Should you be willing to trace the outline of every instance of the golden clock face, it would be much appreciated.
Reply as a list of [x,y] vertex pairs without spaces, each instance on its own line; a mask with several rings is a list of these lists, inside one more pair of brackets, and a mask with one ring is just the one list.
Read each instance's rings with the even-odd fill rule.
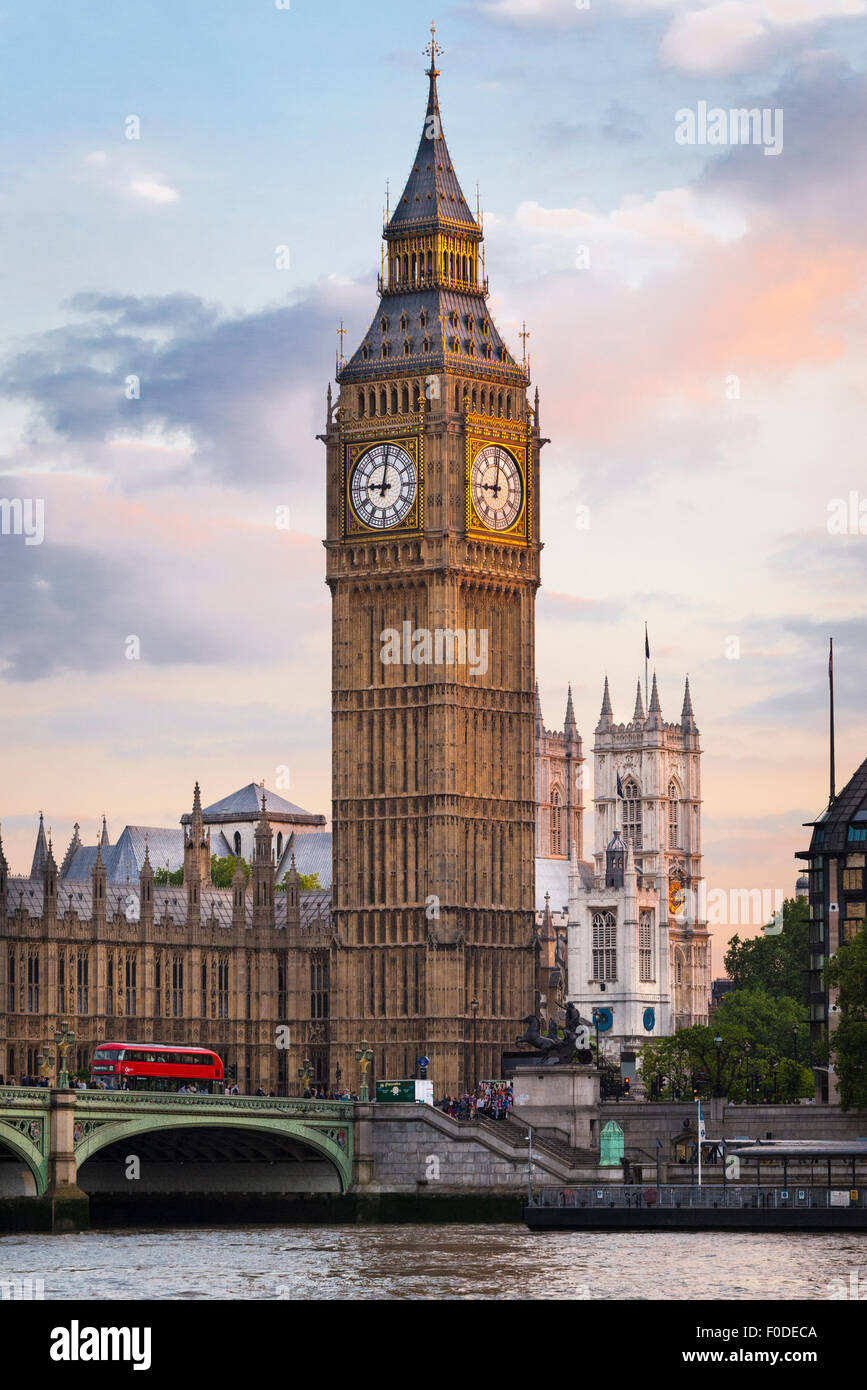
[[366,527],[383,530],[399,525],[408,515],[416,498],[418,484],[415,465],[409,454],[397,444],[382,442],[374,445],[360,455],[352,472],[349,490],[350,501],[355,515]]
[[513,455],[501,445],[489,444],[480,449],[474,458],[470,473],[470,492],[477,515],[484,525],[494,531],[506,531],[513,526],[520,513],[523,502],[524,486],[520,469]]

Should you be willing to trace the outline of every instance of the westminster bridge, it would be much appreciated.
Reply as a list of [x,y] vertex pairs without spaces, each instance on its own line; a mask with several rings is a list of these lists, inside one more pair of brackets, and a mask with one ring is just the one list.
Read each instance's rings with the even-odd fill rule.
[[[623,1182],[624,1167],[600,1161],[600,1129],[613,1122],[625,1131],[626,1158],[645,1181],[688,1182],[690,1169],[677,1157],[686,1126],[693,1123],[692,1106],[644,1103],[588,1105],[581,1133],[576,1132],[576,1110],[564,1111],[564,1129],[540,1128],[537,1117],[521,1106],[506,1121],[458,1121],[430,1105],[14,1087],[0,1087],[0,1230],[27,1229],[63,1230],[87,1225],[92,1215],[103,1224],[124,1225],[150,1218],[209,1221],[402,1219],[398,1213],[449,1202],[455,1214],[477,1202],[516,1204],[526,1192],[530,1162],[534,1184],[553,1187]],[[709,1119],[731,1140],[751,1135],[844,1141],[862,1137],[867,1117],[824,1106],[728,1107]],[[528,1145],[528,1122],[533,1125],[532,1154]]]

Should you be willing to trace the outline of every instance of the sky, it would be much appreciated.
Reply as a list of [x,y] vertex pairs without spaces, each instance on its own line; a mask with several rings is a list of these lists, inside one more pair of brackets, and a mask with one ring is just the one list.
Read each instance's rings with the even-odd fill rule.
[[[44,539],[0,533],[3,639],[0,645],[0,822],[11,870],[28,873],[40,808],[62,854],[76,820],[89,841],[106,813],[113,839],[126,824],[176,825],[199,779],[206,804],[262,776],[303,807],[330,815],[330,601],[324,582],[324,416],[340,321],[352,352],[374,313],[386,181],[395,199],[408,175],[424,117],[430,5],[329,0],[141,0],[135,5],[0,2],[3,320],[0,329],[0,497],[43,502]],[[665,719],[678,720],[687,671],[702,739],[704,868],[709,889],[792,890],[808,821],[828,802],[827,644],[834,635],[838,787],[865,757],[867,482],[864,455],[867,0],[479,0],[438,7],[443,128],[468,201],[481,191],[491,314],[517,357],[526,320],[533,379],[541,393],[543,582],[537,601],[537,667],[546,726],[562,725],[569,681],[588,754],[607,673],[617,721],[630,719],[648,631]],[[676,133],[702,109],[760,108],[781,144],[681,143]],[[716,972],[731,923],[716,928]]]

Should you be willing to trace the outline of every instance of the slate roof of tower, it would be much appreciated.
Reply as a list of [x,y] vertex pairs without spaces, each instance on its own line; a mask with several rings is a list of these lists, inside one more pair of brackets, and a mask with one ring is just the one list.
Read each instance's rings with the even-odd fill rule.
[[813,822],[807,823],[824,829],[824,837],[821,843],[814,846],[819,853],[844,854],[849,846],[847,838],[849,823],[854,821],[867,828],[867,760],[866,758],[829,807]]
[[[217,817],[227,820],[258,820],[261,814],[261,786],[252,782],[203,809],[203,820],[206,825]],[[266,810],[268,820],[300,820],[307,817],[324,824],[324,817],[309,812],[265,788]],[[189,824],[191,817],[190,812],[181,817],[182,824]]]
[[453,224],[479,231],[478,225],[465,199],[453,166],[443,130],[436,83],[437,71],[432,58],[432,67],[428,70],[429,86],[424,122],[417,152],[406,184],[389,222],[389,229],[404,230],[419,224],[435,222]]

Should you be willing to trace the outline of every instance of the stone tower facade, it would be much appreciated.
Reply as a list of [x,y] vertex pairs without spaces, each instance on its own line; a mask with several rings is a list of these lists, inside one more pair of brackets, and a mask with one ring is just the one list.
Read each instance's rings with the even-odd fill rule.
[[[595,893],[606,884],[606,850],[619,830],[635,869],[635,904],[654,913],[654,941],[657,927],[664,927],[667,943],[672,1029],[707,1022],[710,990],[710,945],[706,922],[702,916],[701,783],[699,733],[695,721],[687,678],[679,723],[664,722],[655,673],[646,715],[639,681],[633,716],[628,723],[615,724],[607,679],[594,743]],[[592,919],[583,912],[583,927],[576,924],[579,906],[590,907],[585,890],[577,894],[574,913],[570,893],[570,929],[592,932]],[[580,996],[587,975],[574,974],[570,950],[570,993]],[[636,918],[634,943],[637,963],[639,922]],[[660,968],[658,981],[645,981],[663,986],[665,971]],[[608,980],[606,990],[610,997],[613,981]],[[584,941],[588,954],[593,947]]]
[[373,1046],[372,1079],[412,1076],[424,1054],[437,1092],[458,1090],[472,1076],[472,1000],[476,999],[479,1073],[495,1077],[533,1001],[535,965],[534,900],[534,602],[539,580],[539,412],[528,404],[529,367],[512,358],[488,313],[482,226],[464,199],[443,134],[437,88],[437,44],[431,41],[428,99],[422,134],[406,187],[385,226],[379,309],[357,351],[338,365],[339,399],[327,418],[327,580],[333,599],[333,920],[340,966],[331,994],[332,1067],[348,1075],[361,1040]]
[[583,746],[575,718],[571,687],[568,692],[566,712],[563,730],[548,730],[544,726],[538,683],[535,694],[535,764],[537,815],[536,826],[536,858],[569,860],[576,851],[579,860],[583,859]]

